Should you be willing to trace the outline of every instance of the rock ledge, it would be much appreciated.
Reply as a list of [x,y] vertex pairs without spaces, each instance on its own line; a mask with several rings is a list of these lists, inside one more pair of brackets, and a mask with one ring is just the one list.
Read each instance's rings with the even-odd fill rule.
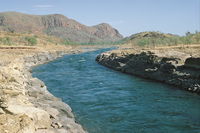
[[[114,52],[110,51],[112,52],[103,53],[97,56],[96,61],[101,64],[115,70],[119,71],[144,78],[154,80],[175,86],[184,90],[200,94],[200,58],[196,57],[196,58],[188,56],[183,53],[177,53],[176,51],[174,56],[162,56],[162,54],[158,54],[151,51],[146,51],[135,53]],[[179,55],[181,55],[181,58],[179,58]]]
[[59,99],[55,97],[50,93],[48,92],[47,88],[43,82],[38,79],[31,76],[31,67],[48,62],[64,55],[66,53],[61,51],[57,51],[55,52],[45,52],[34,54],[30,56],[21,58],[17,58],[9,64],[3,65],[0,66],[0,113],[0,129],[1,133],[83,133],[87,132],[82,128],[82,126],[75,122],[74,116],[70,107]]

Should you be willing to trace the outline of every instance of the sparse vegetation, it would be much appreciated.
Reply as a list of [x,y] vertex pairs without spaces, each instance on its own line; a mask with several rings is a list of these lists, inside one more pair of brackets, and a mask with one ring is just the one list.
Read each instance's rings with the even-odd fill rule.
[[49,36],[41,34],[36,35],[32,34],[24,33],[15,33],[0,31],[0,45],[4,45],[11,46],[9,45],[16,46],[28,46],[45,45],[51,45],[62,44],[63,42],[63,40],[52,36]]
[[26,42],[27,40],[27,45],[32,46],[33,46],[37,44],[37,40],[35,36],[31,37],[25,37]]
[[126,42],[127,43],[132,43],[130,44],[135,45],[143,47],[159,46],[161,45],[172,46],[180,44],[187,44],[185,45],[194,44],[200,44],[200,32],[193,33],[187,32],[185,36],[179,36],[170,34],[166,34],[157,32],[143,32],[141,33],[135,34],[128,38]]
[[124,39],[117,41],[103,42],[89,43],[79,43],[79,45],[117,45],[124,44],[126,41]]
[[158,32],[144,32],[132,35],[132,36],[123,39],[119,41],[111,42],[104,42],[100,41],[95,43],[89,42],[91,43],[81,43],[73,42],[69,40],[65,39],[65,40],[55,37],[41,34],[39,35],[30,34],[24,33],[18,33],[4,32],[0,32],[0,45],[6,45],[10,46],[11,45],[16,46],[20,45],[21,46],[27,46],[46,45],[73,45],[119,45],[128,44],[132,45],[132,47],[138,46],[142,47],[146,47],[165,46],[173,46],[181,44],[185,45],[194,44],[200,44],[200,32],[192,33],[188,33],[187,32],[185,36],[171,35],[173,34],[166,34]]
[[0,37],[0,44],[7,45],[11,45],[11,41],[10,37]]
[[66,40],[65,40],[61,43],[64,45],[79,45],[81,44],[73,42]]

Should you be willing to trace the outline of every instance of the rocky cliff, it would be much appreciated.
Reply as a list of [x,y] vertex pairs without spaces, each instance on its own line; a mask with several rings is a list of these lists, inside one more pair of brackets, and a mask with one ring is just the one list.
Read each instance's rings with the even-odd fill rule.
[[[120,52],[113,52],[103,53],[97,56],[96,61],[103,65],[116,70],[133,75],[134,75],[148,79],[154,80],[175,86],[188,91],[193,92],[200,94],[200,58],[198,57],[190,57],[190,55],[171,50],[171,52],[168,51],[168,50],[164,50],[167,52],[158,53],[150,51],[135,52],[131,53],[126,53],[122,51]],[[167,53],[169,55],[163,55],[163,53]],[[170,53],[174,53],[173,54],[169,56]]]
[[82,24],[72,19],[70,19],[64,16],[59,14],[43,15],[31,15],[15,12],[3,12],[5,13],[0,13],[0,30],[8,31],[13,32],[23,32],[36,33],[34,34],[40,33],[44,33],[50,35],[51,35],[65,39],[69,41],[76,42],[86,43],[101,42],[113,41],[117,41],[123,38],[121,34],[115,29],[113,28],[108,24],[103,23],[98,25],[89,27]]
[[31,67],[40,64],[50,61],[65,54],[65,52],[54,51],[56,52],[47,52],[33,53],[28,56],[24,56],[21,58],[17,58],[9,63],[7,62],[1,62],[0,65],[0,132],[3,133],[86,133],[81,126],[75,122],[74,116],[70,107],[59,99],[54,96],[48,92],[47,88],[43,82],[38,79],[31,76]]

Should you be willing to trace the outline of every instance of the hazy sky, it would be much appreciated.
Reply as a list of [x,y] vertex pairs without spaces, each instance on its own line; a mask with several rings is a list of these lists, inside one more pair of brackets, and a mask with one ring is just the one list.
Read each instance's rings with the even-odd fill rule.
[[196,30],[200,31],[200,0],[0,0],[0,12],[7,11],[15,11],[32,14],[51,14],[57,13],[62,14],[68,17],[76,20],[83,24],[90,26],[98,24],[104,22],[108,23],[119,30],[124,36],[128,36],[134,33],[145,31],[159,31],[167,33],[172,33],[176,34],[183,35],[188,31],[194,32]]

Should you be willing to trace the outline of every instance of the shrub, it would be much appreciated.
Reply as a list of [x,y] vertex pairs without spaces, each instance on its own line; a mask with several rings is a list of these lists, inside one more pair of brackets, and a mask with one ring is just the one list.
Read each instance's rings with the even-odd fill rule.
[[37,40],[36,37],[25,37],[25,39],[28,43],[29,46],[33,46],[37,44]]
[[0,38],[0,42],[5,45],[11,45],[11,39],[8,37],[2,37],[4,38]]
[[149,39],[148,38],[146,39],[141,39],[137,41],[137,45],[141,46],[145,46],[149,44]]

